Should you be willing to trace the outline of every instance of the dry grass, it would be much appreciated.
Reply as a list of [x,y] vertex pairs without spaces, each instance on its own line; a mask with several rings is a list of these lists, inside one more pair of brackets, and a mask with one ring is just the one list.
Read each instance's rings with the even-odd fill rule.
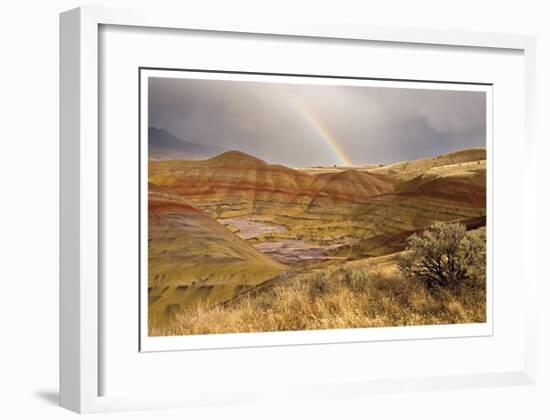
[[174,315],[168,324],[149,326],[151,336],[280,331],[345,328],[448,324],[485,322],[485,281],[467,285],[452,294],[443,290],[430,293],[418,282],[404,278],[395,270],[368,271],[365,267],[349,268],[314,272],[294,278],[283,285],[279,285],[255,295],[242,295],[240,299],[230,304],[211,307],[196,305]]

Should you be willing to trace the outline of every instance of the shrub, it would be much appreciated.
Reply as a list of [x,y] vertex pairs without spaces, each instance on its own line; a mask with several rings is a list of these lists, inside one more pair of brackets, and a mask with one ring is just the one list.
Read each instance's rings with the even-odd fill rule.
[[436,223],[419,235],[415,234],[408,239],[406,250],[398,262],[398,267],[406,276],[423,281],[429,290],[444,288],[455,290],[469,281],[475,281],[485,277],[486,245],[484,232],[467,232],[463,225],[456,223]]
[[371,276],[367,270],[363,268],[353,269],[351,271],[347,272],[344,278],[344,282],[345,286],[355,292],[364,292],[368,287]]

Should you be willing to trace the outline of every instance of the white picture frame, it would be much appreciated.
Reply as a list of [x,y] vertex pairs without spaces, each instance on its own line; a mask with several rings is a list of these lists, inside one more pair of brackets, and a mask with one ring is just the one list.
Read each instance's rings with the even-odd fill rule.
[[[105,244],[101,232],[101,195],[104,182],[102,169],[105,151],[100,148],[100,100],[100,28],[109,25],[146,28],[180,29],[210,33],[228,32],[260,36],[276,35],[291,38],[312,37],[319,40],[338,39],[371,42],[404,43],[411,45],[476,48],[482,54],[492,51],[520,51],[524,65],[524,107],[525,123],[523,148],[524,160],[524,181],[525,189],[523,235],[534,235],[527,229],[535,223],[532,210],[536,192],[529,163],[534,158],[535,144],[533,132],[535,81],[535,38],[526,36],[363,26],[354,28],[344,24],[315,23],[227,22],[222,24],[218,21],[188,22],[185,17],[163,10],[133,11],[83,7],[61,14],[61,254],[61,303],[60,312],[61,340],[60,405],[78,412],[91,412],[217,403],[231,401],[252,401],[259,396],[251,385],[245,394],[237,389],[235,393],[222,396],[214,390],[208,397],[186,393],[160,397],[141,394],[134,389],[127,395],[105,392],[104,376],[106,367],[101,361],[106,355],[100,341],[106,321],[103,315],[104,295],[100,289],[101,259]],[[394,373],[357,382],[345,381],[313,382],[314,386],[287,384],[297,395],[305,398],[346,393],[353,395],[374,392],[388,392],[406,389],[430,389],[508,385],[533,383],[535,379],[535,274],[525,264],[522,270],[523,295],[521,339],[523,344],[517,360],[510,364],[514,369],[487,371],[479,368],[450,375],[430,375],[415,377],[400,377]],[[535,255],[535,240],[524,240],[531,247],[524,252]],[[274,394],[285,392],[283,383],[271,388]],[[307,355],[307,345],[298,351]],[[284,351],[292,352],[294,348],[290,347]],[[328,341],[324,338],[319,343]]]

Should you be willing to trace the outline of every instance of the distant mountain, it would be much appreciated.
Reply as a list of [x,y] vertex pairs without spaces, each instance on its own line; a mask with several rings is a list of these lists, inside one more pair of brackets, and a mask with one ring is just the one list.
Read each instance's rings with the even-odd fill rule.
[[149,159],[159,160],[180,159],[203,159],[218,155],[226,150],[220,147],[209,146],[183,141],[167,131],[153,127],[149,127],[148,132]]

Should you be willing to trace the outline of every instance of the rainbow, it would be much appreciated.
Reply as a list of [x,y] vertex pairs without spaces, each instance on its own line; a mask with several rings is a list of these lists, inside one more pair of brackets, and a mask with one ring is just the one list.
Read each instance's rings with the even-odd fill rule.
[[298,102],[294,96],[290,94],[287,89],[283,87],[283,91],[285,95],[289,100],[292,105],[299,113],[311,126],[319,136],[331,149],[338,158],[342,166],[353,166],[352,160],[350,158],[338,143],[335,138],[335,137],[331,132],[314,113],[309,110],[305,105],[300,102]]

